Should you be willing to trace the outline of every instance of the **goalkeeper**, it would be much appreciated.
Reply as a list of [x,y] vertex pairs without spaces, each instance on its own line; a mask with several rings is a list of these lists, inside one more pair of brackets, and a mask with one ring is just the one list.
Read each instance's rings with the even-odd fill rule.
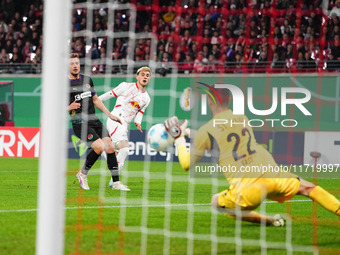
[[[180,163],[183,169],[189,170],[191,164],[193,167],[201,158],[207,149],[213,153],[218,152],[218,163],[221,168],[226,167],[237,169],[235,172],[224,172],[227,179],[230,185],[228,189],[212,196],[211,205],[220,212],[235,218],[237,214],[242,220],[257,223],[266,222],[267,225],[280,226],[284,226],[284,221],[282,215],[276,215],[272,217],[260,214],[254,211],[265,199],[269,199],[277,201],[281,203],[290,199],[297,194],[309,197],[318,203],[326,209],[340,216],[340,201],[321,187],[300,178],[293,174],[280,172],[276,173],[246,172],[246,173],[239,171],[243,165],[248,167],[264,165],[278,167],[271,154],[264,148],[256,143],[253,131],[251,127],[247,126],[248,120],[246,116],[242,115],[233,115],[232,110],[228,106],[231,100],[231,96],[225,91],[221,94],[223,105],[215,104],[209,97],[208,102],[213,118],[207,123],[199,128],[195,135],[191,152],[186,147],[185,134],[189,134],[187,126],[187,119],[180,124],[176,116],[166,120],[164,124],[169,134],[174,137]],[[223,119],[225,123],[230,123],[231,119],[235,123],[244,123],[245,125],[236,124],[232,125],[225,124],[221,125],[214,125],[214,119]]]

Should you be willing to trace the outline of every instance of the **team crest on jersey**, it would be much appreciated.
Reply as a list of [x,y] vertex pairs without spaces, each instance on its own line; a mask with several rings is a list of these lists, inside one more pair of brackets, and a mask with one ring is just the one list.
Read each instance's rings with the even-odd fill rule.
[[87,83],[85,86],[88,88],[92,87],[90,85],[90,84]]
[[88,136],[88,140],[92,140],[94,136],[92,135],[94,134],[89,134]]
[[139,103],[135,101],[132,101],[130,102],[133,108],[141,109],[140,108],[140,107]]

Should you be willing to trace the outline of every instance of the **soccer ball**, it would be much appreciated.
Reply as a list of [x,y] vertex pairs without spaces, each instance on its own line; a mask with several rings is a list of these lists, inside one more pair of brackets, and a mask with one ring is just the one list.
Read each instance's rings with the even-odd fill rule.
[[165,124],[155,124],[149,129],[148,133],[147,140],[150,146],[154,149],[158,151],[166,151],[168,146],[173,144],[174,140],[174,138],[169,135],[166,131],[164,125]]

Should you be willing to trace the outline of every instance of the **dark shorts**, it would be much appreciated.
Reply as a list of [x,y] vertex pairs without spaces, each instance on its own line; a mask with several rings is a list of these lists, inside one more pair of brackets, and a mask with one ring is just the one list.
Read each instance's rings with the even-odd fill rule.
[[101,122],[98,122],[94,124],[81,123],[83,124],[72,124],[75,135],[83,141],[90,145],[97,140],[101,138],[108,137],[110,138],[109,134],[107,130],[103,125]]

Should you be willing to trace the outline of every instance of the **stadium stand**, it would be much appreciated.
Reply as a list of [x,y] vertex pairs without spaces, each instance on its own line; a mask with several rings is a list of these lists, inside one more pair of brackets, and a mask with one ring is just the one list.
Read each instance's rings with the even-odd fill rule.
[[[121,0],[114,3],[133,3],[137,6],[136,32],[152,32],[158,35],[157,54],[150,57],[150,39],[140,39],[134,49],[134,61],[153,59],[159,63],[158,74],[165,76],[169,70],[168,62],[176,63],[179,73],[249,73],[332,72],[340,70],[340,31],[339,26],[340,4],[336,1],[329,1],[328,6],[322,6],[322,0],[255,0],[180,0],[165,1],[135,0],[127,1]],[[9,0],[2,0],[0,12],[0,73],[41,73],[43,1],[41,0],[21,1]],[[105,73],[101,59],[106,58],[106,37],[93,37],[91,45],[86,45],[86,37],[74,35],[71,46],[73,52],[77,52],[82,57],[89,53],[93,62],[92,73]],[[112,73],[123,73],[128,47],[128,40],[115,39],[111,59],[122,60],[122,65],[112,66]],[[87,28],[86,9],[72,9],[72,32],[78,35]],[[91,26],[94,32],[107,30],[107,9],[94,9],[94,17]],[[115,11],[114,32],[128,31],[130,14],[128,10]],[[75,0],[74,3],[85,2],[80,0]]]

